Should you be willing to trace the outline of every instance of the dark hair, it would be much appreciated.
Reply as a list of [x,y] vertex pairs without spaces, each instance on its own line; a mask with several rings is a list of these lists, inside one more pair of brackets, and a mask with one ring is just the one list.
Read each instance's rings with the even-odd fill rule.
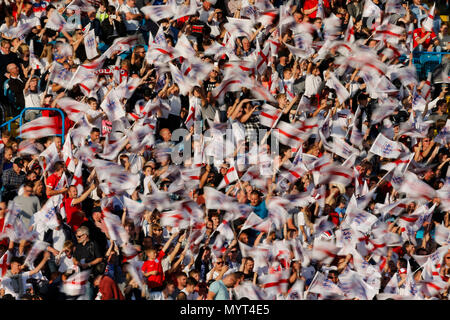
[[93,97],[89,97],[87,100],[88,103],[95,102],[97,102],[97,99]]
[[91,129],[91,134],[95,132],[96,132],[100,133],[100,129],[96,127],[95,127]]
[[54,166],[54,172],[58,171],[63,168],[64,168],[64,162],[60,161],[57,161]]
[[399,258],[398,260],[400,268],[406,268],[407,266],[407,260],[403,258]]
[[24,187],[29,187],[34,188],[34,182],[30,181],[26,181],[24,184]]
[[186,283],[186,285],[191,285],[196,286],[198,282],[197,280],[192,277],[188,277]]

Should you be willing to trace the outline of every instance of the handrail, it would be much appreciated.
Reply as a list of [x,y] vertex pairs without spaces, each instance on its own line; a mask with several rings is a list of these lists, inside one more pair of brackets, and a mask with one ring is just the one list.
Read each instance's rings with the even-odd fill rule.
[[5,126],[8,126],[8,130],[11,131],[11,123],[16,120],[19,119],[19,136],[20,136],[22,129],[22,119],[25,112],[29,110],[41,110],[58,111],[60,114],[62,119],[62,123],[61,134],[56,134],[57,136],[61,136],[62,142],[63,145],[64,143],[65,121],[65,117],[63,111],[57,108],[52,108],[32,107],[27,107],[29,108],[24,108],[19,115],[15,117],[0,125],[0,129],[1,128]]

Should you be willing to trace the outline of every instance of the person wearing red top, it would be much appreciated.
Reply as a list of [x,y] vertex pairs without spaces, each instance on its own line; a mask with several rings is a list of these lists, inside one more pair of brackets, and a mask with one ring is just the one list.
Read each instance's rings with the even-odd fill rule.
[[147,277],[147,281],[148,287],[152,289],[157,288],[162,286],[164,279],[164,273],[162,268],[161,259],[165,256],[165,252],[162,250],[157,254],[156,249],[152,248],[146,251],[148,258],[149,259],[143,263],[142,269],[144,276]]
[[[305,0],[303,7],[303,13],[310,18],[314,19],[314,17],[315,19],[317,14],[318,4],[319,0]],[[323,6],[325,13],[330,8],[330,4],[328,0],[323,0]]]
[[[7,207],[6,202],[2,201],[0,203],[0,232],[4,232],[3,227],[4,229],[5,217]],[[2,238],[4,239],[0,240],[0,245],[8,246],[8,238]]]
[[179,234],[174,232],[165,244],[158,254],[156,248],[151,248],[145,251],[148,258],[144,263],[141,268],[142,273],[147,279],[147,283],[149,288],[156,290],[154,291],[162,290],[163,281],[165,280],[164,272],[163,270],[161,261],[165,255],[165,253],[171,244],[173,239]]
[[52,197],[52,196],[64,193],[68,191],[67,186],[60,190],[54,190],[62,176],[64,172],[64,163],[61,161],[59,161],[55,163],[54,168],[54,173],[49,176],[46,180],[46,194],[48,198]]
[[[441,49],[439,45],[439,41],[436,34],[432,31],[427,31],[422,27],[418,28],[413,31],[413,47],[418,51],[441,51]],[[434,48],[435,50],[432,49]]]
[[81,204],[89,195],[96,187],[95,184],[91,184],[91,185],[79,198],[76,186],[70,186],[68,190],[68,196],[64,200],[64,204],[67,222],[67,223],[75,232],[82,224],[82,223],[88,220],[85,215],[82,211]]
[[99,288],[96,300],[125,300],[125,299],[116,282],[110,277],[106,275],[103,274],[98,276],[97,277],[94,281],[94,286]]

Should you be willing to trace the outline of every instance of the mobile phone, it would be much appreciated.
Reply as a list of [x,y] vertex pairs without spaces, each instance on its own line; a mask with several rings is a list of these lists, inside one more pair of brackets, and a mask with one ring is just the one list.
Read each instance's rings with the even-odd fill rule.
[[112,19],[116,19],[116,15],[112,15],[110,16]]

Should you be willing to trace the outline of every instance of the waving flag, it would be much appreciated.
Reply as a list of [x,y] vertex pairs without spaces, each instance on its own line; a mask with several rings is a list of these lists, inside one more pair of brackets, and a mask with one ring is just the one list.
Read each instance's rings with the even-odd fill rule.
[[344,292],[335,283],[330,280],[326,278],[324,274],[320,272],[318,272],[311,283],[308,289],[308,292],[313,293],[319,294],[322,299],[328,299],[326,298],[335,299],[340,299],[344,298]]
[[336,77],[333,72],[330,72],[330,77],[328,81],[326,82],[326,86],[327,86],[335,90],[337,96],[340,103],[343,104],[350,96],[349,92],[347,90],[342,84]]
[[57,106],[65,112],[69,118],[70,119],[75,122],[79,121],[84,114],[85,114],[90,110],[90,106],[84,103],[79,102],[71,98],[67,97],[63,97],[58,100],[57,101]]
[[33,120],[24,124],[20,128],[20,137],[23,139],[39,139],[39,138],[61,134],[61,128],[59,124],[59,117],[41,117]]
[[344,35],[344,41],[349,43],[353,43],[355,40],[354,32],[355,34],[355,29],[353,25],[353,19],[349,19],[349,23],[348,23],[346,31]]
[[290,273],[290,270],[284,270],[278,271],[273,273],[262,276],[259,280],[262,285],[262,287],[267,294],[271,295],[275,295],[279,294],[286,293],[288,288],[288,281]]
[[301,144],[303,143],[303,139],[299,137],[302,136],[302,132],[295,126],[289,123],[280,120],[274,131],[277,132],[277,136],[280,142],[285,145],[295,149],[298,149]]
[[111,241],[115,241],[119,246],[124,244],[128,242],[129,241],[129,237],[128,233],[124,228],[121,222],[121,219],[116,215],[109,212],[105,210],[106,213],[103,219],[106,225],[108,232],[109,237]]
[[62,290],[66,295],[71,296],[79,296],[85,294],[87,289],[88,281],[90,274],[91,270],[87,270],[85,271],[77,272],[69,277],[64,281],[62,286]]
[[426,183],[422,181],[413,173],[409,171],[405,173],[405,179],[400,188],[399,192],[403,192],[407,194],[411,198],[419,199],[422,198],[430,201],[437,196],[436,190],[434,189]]
[[97,48],[96,40],[95,36],[95,32],[92,28],[92,30],[90,30],[84,38],[84,43],[86,54],[87,59],[93,59],[98,55]]
[[154,21],[157,22],[160,20],[172,17],[174,13],[172,11],[172,7],[168,5],[148,5],[144,6],[140,9],[143,13]]
[[61,154],[62,152],[64,162],[67,169],[68,170],[73,173],[75,170],[75,165],[74,158],[72,150],[72,145],[71,141],[70,134],[68,134],[65,141],[62,150]]
[[82,161],[79,161],[74,171],[74,174],[71,183],[71,185],[75,186],[77,188],[77,192],[79,196],[83,193],[84,187],[83,189],[82,170]]
[[227,171],[223,179],[217,188],[217,190],[219,190],[225,187],[239,179],[238,176],[237,170],[236,170],[235,166],[231,166]]
[[115,90],[113,88],[105,98],[101,104],[100,106],[107,116],[110,121],[120,120],[121,118],[126,116],[126,114],[121,102]]
[[66,21],[62,15],[56,10],[53,10],[51,15],[48,18],[47,23],[45,26],[45,28],[60,32],[64,29],[66,25]]
[[427,31],[432,32],[433,30],[433,26],[435,15],[435,3],[433,3],[433,7],[430,10],[427,17],[422,23],[422,27]]
[[372,146],[369,151],[380,156],[384,158],[392,158],[396,159],[400,156],[403,151],[403,149],[399,143],[395,141],[390,140],[383,135],[384,134],[379,133]]

